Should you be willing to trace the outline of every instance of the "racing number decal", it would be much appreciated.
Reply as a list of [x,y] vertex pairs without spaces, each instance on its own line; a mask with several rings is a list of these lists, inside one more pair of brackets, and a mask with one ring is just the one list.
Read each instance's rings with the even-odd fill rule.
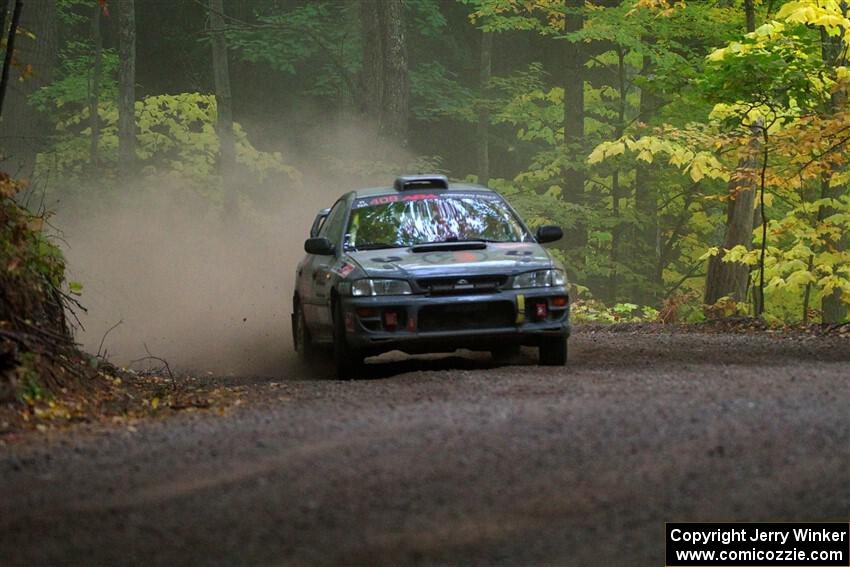
[[434,194],[414,194],[410,195],[406,195],[400,198],[398,195],[384,195],[373,198],[367,202],[370,205],[380,205],[387,204],[399,201],[406,202],[430,199],[436,199],[438,196]]
[[371,199],[369,202],[370,205],[377,205],[386,204],[398,201],[398,195],[384,195]]

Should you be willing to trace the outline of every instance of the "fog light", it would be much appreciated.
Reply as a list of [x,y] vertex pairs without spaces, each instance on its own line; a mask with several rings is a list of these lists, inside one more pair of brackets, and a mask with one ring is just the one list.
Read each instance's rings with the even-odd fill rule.
[[535,303],[535,317],[538,319],[545,319],[548,313],[547,303]]
[[568,304],[568,300],[566,296],[558,296],[560,297],[556,297],[552,298],[552,305],[556,307],[564,307]]
[[398,313],[394,311],[384,311],[384,326],[389,330],[395,330],[398,326]]

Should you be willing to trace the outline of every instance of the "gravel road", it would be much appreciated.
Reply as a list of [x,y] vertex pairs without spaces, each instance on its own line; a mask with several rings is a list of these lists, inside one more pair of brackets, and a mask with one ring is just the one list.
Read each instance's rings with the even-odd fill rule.
[[609,330],[584,328],[571,341],[570,365],[564,369],[538,368],[531,349],[511,366],[496,366],[484,354],[389,362],[375,367],[372,380],[346,382],[318,379],[328,371],[235,381],[263,391],[224,416],[208,413],[184,414],[127,425],[81,427],[28,438],[25,442],[0,448],[0,565],[78,564],[199,565],[207,564],[562,565],[663,565],[664,522],[692,520],[850,520],[850,339],[697,333],[653,329]]

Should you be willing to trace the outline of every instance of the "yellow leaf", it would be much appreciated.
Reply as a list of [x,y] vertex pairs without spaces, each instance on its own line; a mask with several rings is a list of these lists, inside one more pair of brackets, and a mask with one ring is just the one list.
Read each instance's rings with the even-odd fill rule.
[[718,255],[720,251],[719,247],[714,246],[708,249],[706,253],[702,255],[702,256],[698,259],[702,261],[714,256]]
[[694,182],[698,182],[704,177],[704,173],[702,167],[698,161],[694,161],[691,165],[689,172],[691,177]]
[[625,144],[622,142],[614,142],[610,147],[606,153],[606,157],[614,156],[622,154],[625,152]]

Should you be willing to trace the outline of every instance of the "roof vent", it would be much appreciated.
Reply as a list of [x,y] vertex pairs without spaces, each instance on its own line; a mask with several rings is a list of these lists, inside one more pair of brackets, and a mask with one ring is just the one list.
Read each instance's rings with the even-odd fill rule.
[[398,191],[430,189],[449,189],[449,182],[447,176],[441,175],[430,174],[428,175],[419,175],[401,176],[397,178],[394,183],[394,188]]

